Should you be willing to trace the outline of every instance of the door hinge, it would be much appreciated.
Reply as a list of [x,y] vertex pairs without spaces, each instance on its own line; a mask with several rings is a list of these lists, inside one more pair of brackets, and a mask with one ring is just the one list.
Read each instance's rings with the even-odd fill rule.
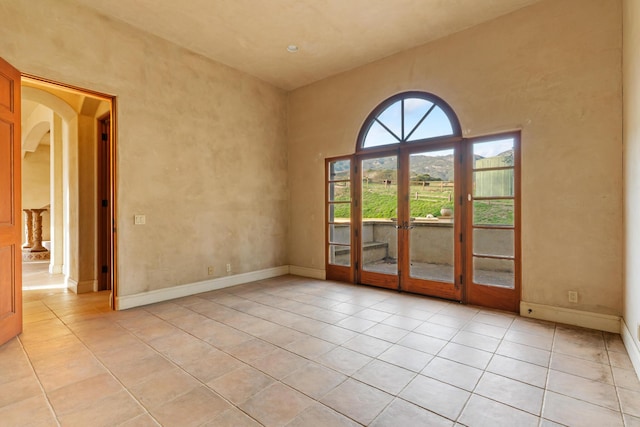
[[354,166],[354,170],[357,175],[358,171],[358,166],[356,166],[358,165]]
[[461,232],[459,235],[459,240],[462,244],[463,240],[463,235]]
[[104,265],[102,267],[102,273],[108,273],[109,269],[108,270],[108,266]]
[[463,203],[463,198],[461,195],[459,198],[459,205],[462,205]]
[[358,236],[358,229],[354,229],[356,239]]
[[463,275],[461,275],[459,276],[460,284],[461,285],[463,285],[464,281],[463,283]]
[[102,205],[102,207],[108,207],[108,200],[104,199],[103,199],[101,203]]
[[355,265],[356,270],[358,270],[359,266],[359,264],[356,260]]
[[107,141],[108,139],[108,134],[106,133],[102,133],[101,135],[102,141]]

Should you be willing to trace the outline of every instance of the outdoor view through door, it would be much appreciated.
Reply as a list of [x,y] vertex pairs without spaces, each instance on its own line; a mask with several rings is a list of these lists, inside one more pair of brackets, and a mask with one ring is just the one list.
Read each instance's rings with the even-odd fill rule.
[[361,130],[355,155],[327,159],[327,278],[347,281],[439,297],[518,312],[520,297],[519,178],[519,132],[474,138],[462,138],[459,121],[452,109],[440,98],[424,92],[408,92],[388,98],[370,114]]

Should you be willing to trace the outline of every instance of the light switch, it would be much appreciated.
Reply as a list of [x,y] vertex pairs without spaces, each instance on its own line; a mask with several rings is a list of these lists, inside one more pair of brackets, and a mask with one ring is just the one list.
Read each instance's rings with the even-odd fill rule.
[[144,225],[146,222],[146,216],[144,215],[134,215],[134,224],[137,225]]

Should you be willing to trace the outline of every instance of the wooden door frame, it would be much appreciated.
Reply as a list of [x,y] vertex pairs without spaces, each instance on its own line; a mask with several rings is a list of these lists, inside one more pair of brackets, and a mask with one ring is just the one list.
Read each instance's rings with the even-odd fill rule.
[[27,73],[21,73],[22,79],[28,79],[36,82],[44,86],[67,89],[86,95],[98,98],[109,103],[110,107],[110,130],[111,142],[109,150],[109,161],[110,177],[109,182],[111,201],[109,209],[112,223],[111,236],[111,271],[110,275],[111,281],[111,293],[109,303],[112,310],[117,310],[116,304],[118,291],[117,274],[118,259],[117,242],[117,137],[117,100],[115,96],[92,90],[56,81]]
[[97,203],[98,208],[97,229],[97,257],[98,291],[111,290],[113,280],[111,276],[112,268],[111,254],[112,236],[112,225],[113,221],[109,207],[112,203],[110,187],[110,157],[111,135],[110,127],[111,111],[97,118],[97,166],[96,170],[97,180],[97,194],[98,198]]
[[[325,159],[325,241],[325,275],[327,280],[343,281],[351,283],[355,282],[356,260],[356,250],[354,246],[356,242],[354,229],[355,225],[353,220],[354,216],[354,201],[355,161],[355,156],[349,155]],[[349,175],[350,187],[350,198],[351,196],[350,211],[351,215],[350,222],[351,229],[350,234],[350,261],[349,266],[330,264],[330,260],[329,251],[331,246],[330,237],[330,227],[334,223],[329,221],[329,212],[330,200],[329,187],[331,182],[329,166],[331,162],[350,160],[350,171]]]

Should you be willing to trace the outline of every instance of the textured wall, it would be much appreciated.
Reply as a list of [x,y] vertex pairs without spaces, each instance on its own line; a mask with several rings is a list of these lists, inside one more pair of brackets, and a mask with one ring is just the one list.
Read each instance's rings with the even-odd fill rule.
[[[623,56],[624,96],[624,120],[625,170],[625,193],[626,263],[624,320],[632,335],[638,348],[640,349],[640,286],[640,225],[638,213],[640,209],[640,3],[636,0],[624,0],[624,52]],[[636,366],[636,370],[640,373],[640,366]]]
[[[324,157],[354,153],[357,133],[368,113],[384,99],[401,91],[422,90],[434,93],[448,102],[458,115],[465,136],[475,136],[522,128],[522,217],[523,301],[611,314],[622,314],[622,236],[621,35],[621,2],[616,0],[554,0],[542,2],[484,24],[292,92],[289,98],[289,175],[291,186],[290,265],[324,269],[323,238]],[[567,290],[577,290],[580,295],[579,304],[568,304]]]
[[[117,96],[118,228],[119,295],[127,295],[208,279],[207,266],[215,266],[217,275],[224,275],[224,265],[231,262],[234,273],[253,271],[287,264],[286,249],[288,214],[286,135],[286,97],[283,92],[252,77],[196,55],[169,43],[61,0],[1,2],[0,55],[23,72]],[[146,214],[146,226],[133,226],[133,214]]]

